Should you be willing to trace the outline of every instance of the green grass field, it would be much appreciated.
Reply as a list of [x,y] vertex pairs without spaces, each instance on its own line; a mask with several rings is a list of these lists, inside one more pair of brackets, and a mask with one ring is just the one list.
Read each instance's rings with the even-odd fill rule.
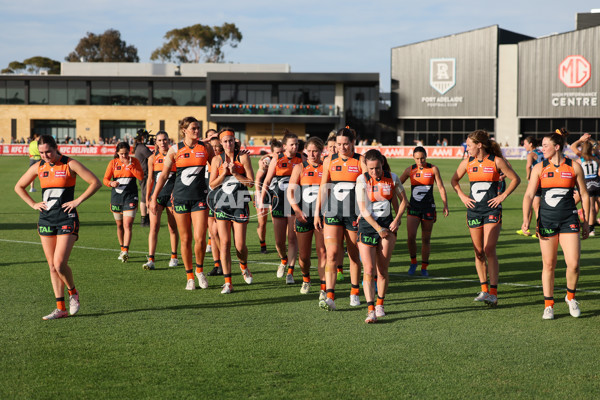
[[[138,215],[128,264],[117,261],[119,250],[114,222],[109,209],[110,190],[105,187],[80,207],[81,231],[70,261],[81,297],[81,310],[77,316],[55,321],[40,319],[55,307],[48,269],[36,230],[37,215],[12,190],[28,159],[0,157],[0,189],[3,206],[0,221],[0,296],[5,303],[0,318],[0,398],[346,398],[498,398],[591,399],[600,396],[599,355],[600,276],[598,238],[590,238],[582,243],[581,276],[577,295],[583,313],[579,319],[570,318],[565,298],[564,260],[559,256],[556,284],[555,321],[542,321],[541,260],[538,241],[514,234],[520,227],[524,182],[504,204],[503,229],[498,246],[500,265],[499,306],[494,310],[472,301],[480,289],[474,267],[474,256],[465,221],[465,208],[448,184],[459,160],[430,160],[441,169],[450,200],[450,217],[439,216],[433,232],[429,279],[405,276],[409,261],[405,244],[406,234],[403,222],[390,268],[391,282],[386,301],[386,316],[373,325],[365,325],[366,304],[354,309],[348,305],[349,279],[337,287],[337,312],[326,312],[318,308],[318,283],[309,296],[299,294],[300,284],[289,286],[275,276],[277,262],[271,223],[268,227],[269,255],[260,254],[254,219],[248,226],[249,260],[255,283],[247,286],[238,272],[234,277],[235,293],[221,296],[222,277],[210,278],[208,290],[184,291],[186,279],[183,267],[168,268],[168,232],[166,227],[160,232],[156,271],[145,271],[141,268],[147,251],[147,228],[140,228]],[[105,158],[83,158],[83,162],[101,178],[109,160]],[[400,174],[411,160],[391,160],[392,170]],[[519,175],[524,176],[524,162],[512,162]]]

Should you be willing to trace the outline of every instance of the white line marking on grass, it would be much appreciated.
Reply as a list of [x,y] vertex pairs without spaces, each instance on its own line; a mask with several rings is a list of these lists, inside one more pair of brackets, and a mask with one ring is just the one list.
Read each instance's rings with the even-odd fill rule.
[[[436,280],[458,282],[479,283],[479,280],[473,279],[454,278],[448,277],[428,277],[422,279],[432,280]],[[499,285],[518,287],[535,288],[542,289],[542,285],[534,285],[517,283],[499,282]],[[82,246],[75,246],[73,248],[99,251],[120,252],[120,249],[114,249],[98,248]],[[0,242],[38,245],[42,246],[40,242],[22,241],[4,239],[0,239]],[[263,265],[279,266],[279,263],[274,263],[248,260],[248,263]],[[600,294],[600,291],[594,290],[587,290],[579,289],[576,291],[588,293]],[[390,276],[404,277],[409,278],[406,274],[389,273]],[[146,254],[148,252],[141,251],[129,251],[129,253]],[[170,253],[154,253],[157,255],[166,256],[170,256]],[[557,290],[566,291],[566,288],[554,288]],[[419,279],[419,277],[411,278],[412,279]],[[314,266],[312,269],[316,269]]]

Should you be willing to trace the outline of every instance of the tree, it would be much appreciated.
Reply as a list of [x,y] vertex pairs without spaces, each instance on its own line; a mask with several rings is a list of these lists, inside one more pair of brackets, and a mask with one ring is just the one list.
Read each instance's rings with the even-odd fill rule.
[[212,27],[200,24],[173,30],[167,32],[164,37],[168,41],[163,46],[155,50],[151,55],[150,59],[155,60],[170,61],[180,63],[197,63],[201,62],[216,63],[224,62],[224,58],[223,47],[228,45],[235,49],[242,39],[242,35],[234,23],[225,23],[221,26],[214,26]]
[[109,29],[102,34],[98,35],[88,32],[86,37],[82,38],[73,52],[70,53],[65,59],[66,61],[75,62],[139,62],[139,58],[137,54],[137,49],[134,45],[127,46],[126,42],[121,39],[121,33],[117,30]]
[[16,61],[11,62],[6,68],[1,71],[2,73],[23,74],[27,73],[32,74],[39,74],[41,70],[45,70],[49,74],[60,74],[60,62],[46,57],[36,56],[27,59],[22,62]]

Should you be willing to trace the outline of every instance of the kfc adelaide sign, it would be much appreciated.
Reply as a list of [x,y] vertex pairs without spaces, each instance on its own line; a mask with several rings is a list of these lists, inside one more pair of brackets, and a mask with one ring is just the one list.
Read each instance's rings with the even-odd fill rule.
[[582,55],[572,55],[565,58],[559,65],[559,78],[564,85],[570,88],[579,88],[585,85],[591,77],[591,65]]

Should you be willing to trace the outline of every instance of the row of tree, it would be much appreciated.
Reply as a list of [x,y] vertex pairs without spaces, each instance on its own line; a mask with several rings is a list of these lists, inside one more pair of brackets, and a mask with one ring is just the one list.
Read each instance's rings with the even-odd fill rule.
[[[162,46],[152,52],[150,59],[156,61],[183,63],[197,63],[201,62],[220,63],[225,61],[224,47],[228,45],[235,49],[242,39],[242,35],[234,23],[225,23],[220,26],[210,26],[199,24],[169,31],[164,35],[165,41]],[[139,62],[138,52],[135,46],[129,45],[123,40],[118,30],[110,29],[101,34],[88,33],[79,42],[75,49],[65,57],[66,62]],[[2,73],[24,74],[22,73],[37,74],[43,70],[50,74],[60,74],[60,62],[45,57],[37,56],[21,61],[13,61],[5,68],[0,71]]]

